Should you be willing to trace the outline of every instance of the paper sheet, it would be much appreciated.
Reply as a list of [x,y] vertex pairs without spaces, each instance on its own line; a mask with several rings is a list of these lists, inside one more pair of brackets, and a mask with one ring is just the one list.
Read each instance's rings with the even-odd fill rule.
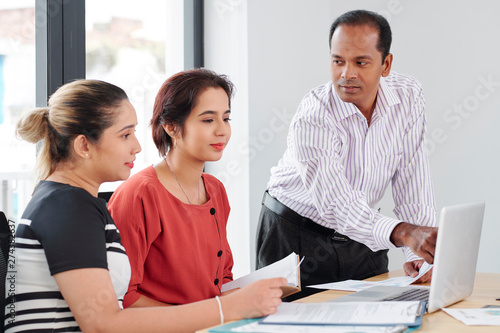
[[255,322],[253,323],[231,329],[231,332],[241,332],[264,333],[284,332],[291,333],[354,333],[352,332],[361,333],[394,333],[403,332],[408,328],[402,325],[394,326],[329,326],[307,325],[287,325],[286,327],[283,325],[263,325]]
[[377,286],[399,286],[397,287],[407,286],[419,279],[423,275],[433,267],[425,261],[417,276],[413,278],[408,276],[397,277],[380,281],[375,282],[371,281],[355,280],[349,280],[337,282],[321,284],[306,286],[310,288],[325,289],[330,289],[348,291],[359,291],[370,287]]
[[491,308],[469,309],[443,308],[443,310],[451,316],[467,325],[479,325],[500,326],[500,308]]
[[420,314],[421,303],[417,301],[400,301],[398,302],[362,302],[330,303],[283,303],[278,307],[277,312],[262,319],[260,323],[273,324],[307,324],[330,325],[387,325],[406,324],[411,325],[415,323],[416,319]]
[[278,277],[282,277],[286,278],[290,286],[298,287],[300,284],[298,270],[299,263],[297,263],[297,254],[291,253],[290,255],[277,262],[262,268],[228,283],[224,284],[221,289],[222,292],[237,288],[241,288],[253,282],[261,279]]

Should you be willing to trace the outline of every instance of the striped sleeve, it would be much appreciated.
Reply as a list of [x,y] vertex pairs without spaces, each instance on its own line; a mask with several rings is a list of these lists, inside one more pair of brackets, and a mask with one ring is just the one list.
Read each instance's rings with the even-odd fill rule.
[[[434,202],[434,193],[431,179],[431,175],[426,145],[426,125],[425,102],[421,89],[413,103],[413,116],[405,133],[402,142],[402,154],[401,161],[393,178],[392,189],[395,205],[394,212],[397,217],[403,221],[422,226],[429,226],[433,227],[437,226],[435,216],[436,212]],[[409,248],[404,247],[403,250],[407,261],[419,259]]]

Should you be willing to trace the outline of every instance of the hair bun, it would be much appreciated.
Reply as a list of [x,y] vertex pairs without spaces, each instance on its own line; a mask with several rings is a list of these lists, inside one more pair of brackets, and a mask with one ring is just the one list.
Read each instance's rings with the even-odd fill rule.
[[26,114],[18,121],[17,126],[16,133],[18,137],[28,142],[32,143],[36,143],[41,140],[45,138],[48,134],[48,118],[50,109],[47,107],[42,108],[38,108],[31,111]]

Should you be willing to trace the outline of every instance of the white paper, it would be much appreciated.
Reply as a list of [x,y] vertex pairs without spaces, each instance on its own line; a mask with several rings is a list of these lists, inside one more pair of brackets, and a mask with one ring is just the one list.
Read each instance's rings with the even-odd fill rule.
[[282,277],[286,278],[289,286],[299,287],[299,282],[297,257],[297,253],[291,253],[290,255],[277,262],[262,268],[228,283],[224,284],[221,289],[222,292],[237,288],[241,288],[255,281],[268,278]]
[[306,286],[310,288],[325,289],[337,290],[346,291],[359,291],[371,287],[375,286],[377,284],[376,282],[359,280],[346,280],[344,281],[336,282],[313,285]]
[[419,273],[416,277],[412,278],[413,277],[407,276],[397,277],[380,281],[377,282],[377,285],[388,286],[398,286],[400,287],[407,286],[418,280],[418,279],[426,273],[431,269],[433,265],[429,264],[425,261],[419,271]]
[[443,308],[444,311],[456,319],[462,322],[467,325],[477,325],[496,326],[500,326],[500,308],[491,308],[471,309]]
[[318,303],[283,303],[278,307],[277,312],[262,319],[262,323],[277,324],[312,324],[335,325],[343,324],[350,325],[382,325],[405,324],[414,324],[417,316],[420,310],[420,302],[416,301],[407,302],[403,301],[393,302],[372,302]]
[[231,329],[231,332],[241,332],[264,333],[286,332],[287,333],[354,333],[352,332],[361,333],[390,333],[403,332],[408,328],[402,325],[394,326],[329,326],[307,325],[282,325],[260,324],[257,322],[253,322],[253,323]]
[[337,282],[321,284],[306,286],[310,288],[327,289],[349,291],[358,291],[369,288],[375,286],[396,286],[398,287],[407,286],[411,284],[417,280],[432,268],[432,266],[426,262],[424,262],[417,276],[413,278],[408,276],[397,277],[375,282],[374,281],[354,280],[349,280]]

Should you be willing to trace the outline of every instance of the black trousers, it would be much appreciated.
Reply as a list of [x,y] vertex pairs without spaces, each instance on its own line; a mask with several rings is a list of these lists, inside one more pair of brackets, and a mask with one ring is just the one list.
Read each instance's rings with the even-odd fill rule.
[[323,227],[309,219],[303,217],[281,203],[266,192],[264,195],[257,233],[257,251],[256,268],[261,268],[279,260],[294,252],[305,258],[301,265],[300,273],[303,292],[289,296],[285,301],[289,301],[312,294],[316,291],[304,287],[308,285],[339,281],[350,279],[360,280],[388,272],[388,263],[387,250],[374,252],[364,245],[336,232],[335,230]]

